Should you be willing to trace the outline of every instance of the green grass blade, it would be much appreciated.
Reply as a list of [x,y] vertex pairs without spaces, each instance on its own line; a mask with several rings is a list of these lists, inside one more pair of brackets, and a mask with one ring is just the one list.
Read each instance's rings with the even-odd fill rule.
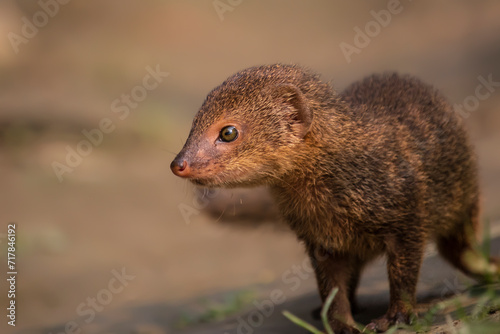
[[480,248],[483,255],[486,259],[489,259],[491,248],[491,238],[490,221],[486,219],[483,225],[483,238],[482,243]]
[[328,321],[327,314],[328,310],[330,307],[332,303],[334,298],[338,292],[338,287],[336,287],[332,289],[332,290],[329,294],[322,309],[321,314],[321,318],[326,331],[329,334],[334,334],[334,333]]
[[314,334],[323,334],[323,332],[322,332],[312,325],[301,319],[291,313],[287,311],[283,311],[282,314],[295,324],[305,329]]

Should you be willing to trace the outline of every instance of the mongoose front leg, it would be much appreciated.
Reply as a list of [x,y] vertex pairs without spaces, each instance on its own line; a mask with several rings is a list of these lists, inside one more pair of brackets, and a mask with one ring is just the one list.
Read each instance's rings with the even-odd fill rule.
[[[352,267],[353,269],[349,280],[348,287],[348,296],[350,304],[352,314],[356,314],[360,312],[361,309],[358,304],[356,298],[356,291],[359,284],[361,272],[366,262],[359,259],[355,262],[350,262],[354,265]],[[312,311],[313,318],[317,320],[321,320],[321,315],[322,307],[320,306]]]
[[349,280],[353,270],[352,265],[354,261],[344,254],[329,253],[319,247],[308,247],[312,264],[315,270],[319,291],[323,304],[333,288],[337,287],[339,289],[328,311],[328,318],[331,326],[334,332],[343,334],[352,333],[359,333],[359,331],[353,327],[354,321],[351,312],[351,308],[349,298]]
[[352,314],[356,314],[360,312],[360,308],[357,302],[356,296],[356,292],[359,284],[361,273],[366,261],[359,259],[357,259],[355,263],[353,263],[351,276],[349,282],[348,288],[349,298],[351,309]]
[[419,238],[416,233],[407,233],[412,236],[411,240],[406,236],[401,236],[395,237],[387,243],[387,264],[390,288],[390,301],[389,308],[386,314],[380,318],[372,321],[367,327],[372,330],[380,332],[385,332],[390,326],[400,324],[409,324],[413,315],[413,311],[416,301],[416,289],[425,243],[425,238]]

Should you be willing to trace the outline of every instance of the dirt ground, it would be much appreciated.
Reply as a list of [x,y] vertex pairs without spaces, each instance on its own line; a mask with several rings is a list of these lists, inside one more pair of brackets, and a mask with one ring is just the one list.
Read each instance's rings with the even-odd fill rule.
[[[285,309],[320,326],[309,314],[319,305],[314,279],[302,246],[287,229],[268,221],[261,224],[223,223],[202,213],[206,203],[195,196],[194,187],[170,174],[169,164],[188,134],[192,117],[208,91],[230,74],[245,67],[271,62],[299,63],[313,68],[339,89],[371,72],[392,71],[414,74],[441,89],[454,105],[477,101],[464,118],[478,154],[483,195],[483,220],[491,223],[493,241],[492,252],[500,255],[500,111],[500,93],[494,84],[487,98],[473,98],[482,78],[500,82],[500,4],[496,1],[460,2],[401,1],[401,10],[348,61],[340,46],[344,42],[355,46],[356,31],[375,21],[372,11],[388,10],[388,1],[350,3],[321,0],[312,5],[297,1],[241,2],[220,14],[212,1],[85,2],[76,0],[62,6],[35,35],[19,45],[16,53],[9,38],[0,39],[0,269],[0,332],[29,334],[89,333],[305,333],[280,314]],[[429,248],[419,284],[419,300],[424,304],[465,290],[471,282],[446,264]],[[366,269],[359,292],[362,311],[356,318],[363,323],[384,312],[389,297],[383,259]],[[22,35],[23,17],[32,20],[43,9],[38,2],[6,0],[0,4],[0,36]],[[103,119],[110,119],[115,127],[59,180],[54,170],[54,162],[66,163],[68,149],[76,151],[86,132],[98,128]],[[16,223],[16,327],[7,325],[7,224]],[[124,108],[123,94],[131,95],[149,73],[157,68],[168,73],[138,104],[118,111],[112,107],[115,100]],[[237,192],[222,211],[241,210],[273,210],[254,207]]]

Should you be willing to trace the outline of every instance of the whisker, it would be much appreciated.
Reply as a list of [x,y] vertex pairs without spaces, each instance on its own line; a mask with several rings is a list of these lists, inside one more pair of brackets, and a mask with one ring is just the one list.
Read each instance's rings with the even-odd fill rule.
[[162,147],[160,147],[159,150],[169,153],[175,156],[178,154],[174,152]]
[[224,208],[221,214],[216,221],[217,222],[219,222],[224,214],[225,213],[227,206],[226,207],[226,208]]

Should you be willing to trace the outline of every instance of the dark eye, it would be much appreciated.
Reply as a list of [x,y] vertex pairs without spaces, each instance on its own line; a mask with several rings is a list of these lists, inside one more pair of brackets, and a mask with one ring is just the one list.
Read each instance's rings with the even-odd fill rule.
[[238,130],[233,126],[227,126],[223,128],[222,129],[219,136],[221,141],[226,142],[230,142],[235,140],[238,136]]

